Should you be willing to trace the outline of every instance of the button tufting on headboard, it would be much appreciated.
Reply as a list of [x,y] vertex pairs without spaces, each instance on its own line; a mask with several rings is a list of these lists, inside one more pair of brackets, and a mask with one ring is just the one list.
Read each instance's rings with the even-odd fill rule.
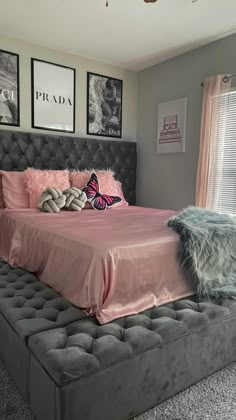
[[39,133],[30,133],[0,130],[0,169],[12,171],[16,170],[20,171],[24,170],[28,167],[32,167],[40,169],[77,169],[81,170],[88,169],[105,169],[110,168],[116,173],[116,177],[122,184],[125,197],[130,204],[135,204],[136,164],[136,143],[132,142],[103,140],[79,138],[63,136],[47,135]]

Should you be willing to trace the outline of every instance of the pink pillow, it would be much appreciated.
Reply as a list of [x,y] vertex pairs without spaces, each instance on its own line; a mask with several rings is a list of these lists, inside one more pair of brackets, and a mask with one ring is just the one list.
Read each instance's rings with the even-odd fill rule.
[[29,202],[30,208],[38,208],[38,201],[41,195],[46,188],[50,187],[54,187],[59,189],[62,191],[70,187],[69,174],[69,170],[40,170],[29,168],[24,173],[24,177],[26,189],[29,195]]
[[28,196],[25,190],[24,179],[24,172],[6,171],[0,171],[2,179],[2,187],[4,206],[7,208],[12,209],[29,208],[29,201]]
[[116,195],[120,197],[121,197],[122,200],[120,204],[117,205],[128,206],[129,206],[128,202],[125,200],[122,188],[122,185],[120,181],[118,181],[114,180],[114,182],[116,186]]
[[[117,203],[115,207],[124,206],[128,206],[128,202],[125,200],[122,189],[122,184],[114,179],[114,172],[110,170],[97,171],[95,170],[86,170],[84,171],[74,171],[70,172],[70,179],[72,186],[80,189],[84,188],[89,180],[92,173],[96,173],[98,180],[101,194],[104,194],[118,196],[122,199],[120,203]],[[88,207],[91,208],[91,206]]]

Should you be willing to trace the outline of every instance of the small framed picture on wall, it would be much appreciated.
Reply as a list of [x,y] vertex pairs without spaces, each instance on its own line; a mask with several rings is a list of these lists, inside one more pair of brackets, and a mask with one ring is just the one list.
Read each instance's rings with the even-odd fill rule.
[[158,104],[158,117],[157,140],[157,153],[176,153],[185,152],[186,136],[187,109],[187,98],[182,98]]
[[19,55],[5,50],[0,50],[0,125],[16,126],[20,126],[20,118],[19,85]]
[[89,72],[87,74],[87,134],[94,135],[121,138],[122,136],[122,105],[123,81],[121,80]]
[[36,128],[55,131],[74,133],[75,129],[75,81],[76,69],[44,61],[32,58],[31,60],[32,76],[32,128]]

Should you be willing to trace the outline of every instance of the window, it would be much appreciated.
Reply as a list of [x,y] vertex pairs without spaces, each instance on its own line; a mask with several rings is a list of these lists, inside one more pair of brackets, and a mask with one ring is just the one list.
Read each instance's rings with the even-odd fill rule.
[[236,91],[235,89],[216,97],[212,97],[212,106],[214,110],[213,115],[216,115],[216,120],[211,122],[213,139],[210,152],[212,157],[211,162],[210,174],[208,184],[207,207],[217,211],[236,215]]

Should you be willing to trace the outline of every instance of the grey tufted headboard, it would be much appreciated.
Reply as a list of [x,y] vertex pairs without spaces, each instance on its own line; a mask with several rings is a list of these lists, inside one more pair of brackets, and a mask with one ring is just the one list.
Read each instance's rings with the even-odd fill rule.
[[33,167],[39,169],[77,169],[81,170],[88,169],[103,169],[110,168],[116,173],[116,177],[122,184],[125,197],[130,204],[135,204],[136,164],[136,143],[132,142],[101,140],[80,138],[63,136],[47,135],[39,133],[28,133],[16,131],[10,131],[0,130],[0,169],[10,171],[16,170],[20,171],[24,170],[28,167]]

